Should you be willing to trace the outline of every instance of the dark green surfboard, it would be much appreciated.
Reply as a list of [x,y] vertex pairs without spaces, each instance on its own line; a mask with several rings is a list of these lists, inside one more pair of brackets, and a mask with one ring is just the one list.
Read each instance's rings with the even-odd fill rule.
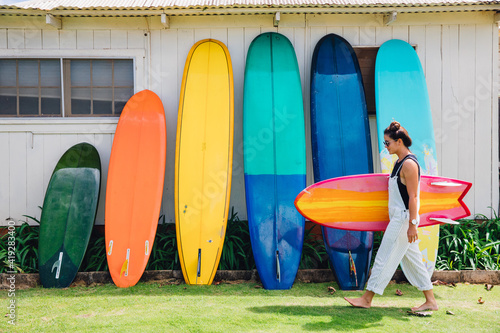
[[80,143],[67,150],[59,160],[52,175],[46,191],[40,222],[39,247],[39,272],[42,285],[47,288],[64,288],[70,285],[77,273],[84,256],[95,219],[100,190],[101,166],[99,154],[93,146],[87,143]]

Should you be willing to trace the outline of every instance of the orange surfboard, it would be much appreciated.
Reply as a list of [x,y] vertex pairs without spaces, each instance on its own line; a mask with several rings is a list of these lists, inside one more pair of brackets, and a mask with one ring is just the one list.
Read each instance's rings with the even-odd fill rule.
[[[319,182],[308,187],[298,194],[295,201],[296,208],[302,215],[311,221],[324,226],[338,229],[362,231],[384,231],[389,223],[388,204],[388,174],[366,174],[334,178]],[[471,187],[471,183],[459,180],[442,177],[422,175],[420,183],[420,227],[446,223],[458,224],[453,221],[468,216],[471,212],[462,200]]]
[[116,129],[111,152],[107,182],[105,214],[105,233],[107,260],[111,276],[115,284],[119,287],[129,287],[134,285],[138,282],[144,271],[152,249],[158,222],[163,191],[166,155],[166,125],[164,109],[160,98],[150,90],[143,90],[130,98],[123,110]]

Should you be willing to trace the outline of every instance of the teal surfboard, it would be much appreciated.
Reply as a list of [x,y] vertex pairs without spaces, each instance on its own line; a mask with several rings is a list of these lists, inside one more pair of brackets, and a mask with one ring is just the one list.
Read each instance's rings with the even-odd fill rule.
[[[396,155],[389,155],[388,151],[383,144],[384,130],[394,120],[398,121],[408,132],[413,142],[410,148],[413,154],[417,156],[423,175],[438,175],[436,152],[432,116],[426,82],[423,70],[417,54],[412,46],[401,40],[391,40],[384,43],[379,49],[376,60],[375,75],[375,85],[378,141],[382,173],[390,173],[397,158]],[[424,262],[431,275],[434,269],[437,255],[439,236],[439,225],[419,229],[419,246],[422,253]]]
[[243,123],[244,163],[247,211],[252,248],[259,276],[265,289],[288,289],[292,287],[300,262],[304,233],[304,218],[299,214],[294,205],[295,196],[306,186],[306,165],[304,115],[300,75],[294,49],[289,40],[283,35],[276,33],[264,33],[255,38],[249,48],[246,62],[244,88]]
[[50,179],[45,196],[40,221],[39,248],[39,272],[42,285],[47,288],[64,288],[70,285],[77,273],[84,256],[95,219],[99,197],[101,170],[100,158],[96,149],[88,143],[80,143],[67,150],[59,160]]

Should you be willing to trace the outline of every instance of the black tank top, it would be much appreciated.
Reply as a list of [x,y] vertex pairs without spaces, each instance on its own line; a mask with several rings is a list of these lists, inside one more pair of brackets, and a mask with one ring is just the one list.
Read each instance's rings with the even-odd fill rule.
[[406,209],[409,209],[409,195],[407,190],[407,186],[401,182],[400,174],[401,170],[400,167],[404,162],[406,159],[410,159],[416,162],[418,167],[418,171],[419,179],[420,181],[420,167],[417,159],[415,155],[411,154],[409,154],[404,159],[400,161],[395,163],[392,173],[391,172],[391,177],[397,176],[397,182],[399,191],[402,199],[405,205]]

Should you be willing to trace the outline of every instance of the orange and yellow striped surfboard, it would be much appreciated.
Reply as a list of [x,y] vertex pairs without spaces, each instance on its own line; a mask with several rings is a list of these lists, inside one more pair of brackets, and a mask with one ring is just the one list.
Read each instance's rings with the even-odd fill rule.
[[[338,229],[364,231],[384,231],[389,223],[388,204],[388,174],[366,174],[329,179],[312,185],[303,190],[295,199],[295,205],[298,211],[307,219],[324,226]],[[472,186],[469,182],[442,177],[422,175],[420,185],[421,189],[420,198],[421,204],[419,214],[421,219],[419,227],[423,227],[443,223],[450,223],[454,220],[469,216],[471,212],[462,200]]]

